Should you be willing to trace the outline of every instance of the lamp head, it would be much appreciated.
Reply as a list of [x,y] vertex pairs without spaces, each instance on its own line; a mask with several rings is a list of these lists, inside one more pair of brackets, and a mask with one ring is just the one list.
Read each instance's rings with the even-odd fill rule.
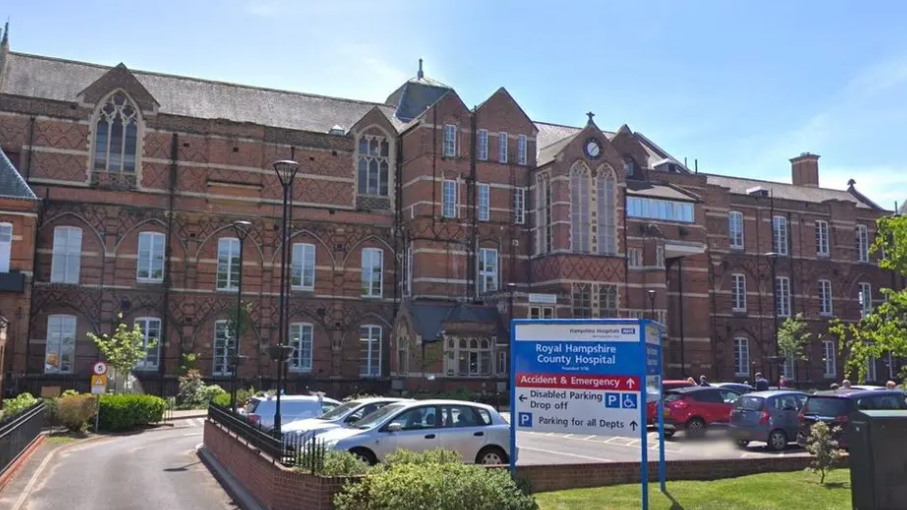
[[292,160],[277,160],[272,165],[282,185],[286,187],[291,184],[299,168],[299,163]]

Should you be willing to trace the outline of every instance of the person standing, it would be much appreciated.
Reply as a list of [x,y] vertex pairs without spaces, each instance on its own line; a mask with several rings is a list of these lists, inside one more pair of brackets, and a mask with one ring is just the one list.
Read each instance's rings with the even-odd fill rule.
[[886,389],[891,390],[892,390],[896,389],[896,385],[897,386],[895,382],[889,380],[886,384]]
[[847,379],[844,379],[842,382],[841,388],[844,389],[851,389],[851,381]]
[[705,387],[710,386],[705,375],[701,375],[700,378],[699,386]]
[[786,377],[783,375],[781,375],[779,381],[779,388],[785,389],[788,387]]
[[758,372],[755,376],[755,391],[769,391],[769,383],[767,379],[765,379],[762,373]]

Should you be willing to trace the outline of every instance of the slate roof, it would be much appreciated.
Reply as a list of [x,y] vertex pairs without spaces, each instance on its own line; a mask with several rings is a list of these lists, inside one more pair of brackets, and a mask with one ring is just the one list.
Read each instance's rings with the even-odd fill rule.
[[[398,129],[403,124],[394,118],[394,107],[385,104],[271,89],[142,71],[130,70],[160,105],[160,113],[207,119],[221,119],[289,129],[327,133],[337,124],[347,130],[376,105]],[[9,52],[0,93],[74,102],[81,91],[109,71],[112,67],[27,54]]]
[[661,184],[654,184],[650,182],[627,179],[627,194],[634,196],[642,196],[659,199],[677,200],[684,201],[698,201],[699,197],[685,191],[669,185]]
[[395,106],[394,116],[400,121],[405,123],[414,119],[452,90],[449,86],[432,79],[418,76],[407,81],[387,98],[386,103]]
[[0,148],[0,197],[21,199],[28,200],[37,200],[36,196],[18,172],[4,152]]
[[699,175],[706,175],[708,184],[729,188],[732,194],[747,195],[747,190],[757,187],[761,187],[769,192],[770,196],[780,199],[818,203],[830,200],[839,200],[854,203],[859,208],[883,211],[886,210],[879,206],[851,187],[847,190],[798,186],[791,184],[769,181],[703,173]]
[[[553,161],[562,148],[575,138],[584,128],[535,121],[535,125],[538,130],[536,137],[538,150],[537,165],[542,166]],[[635,132],[634,134],[640,142],[647,154],[647,161],[639,162],[646,168],[654,168],[656,164],[667,159],[683,167],[677,160],[641,133]],[[602,131],[608,140],[614,139],[616,132]],[[625,125],[620,127],[629,129]]]
[[409,301],[409,312],[416,334],[420,335],[424,341],[436,341],[441,339],[440,333],[443,329],[443,322],[468,322],[495,323],[499,337],[507,337],[501,322],[497,309],[493,306],[454,302],[436,301]]

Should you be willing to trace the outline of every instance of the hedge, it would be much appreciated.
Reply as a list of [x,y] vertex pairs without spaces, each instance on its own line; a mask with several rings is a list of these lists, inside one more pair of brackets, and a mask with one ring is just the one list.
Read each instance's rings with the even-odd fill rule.
[[121,431],[130,430],[150,424],[162,421],[166,406],[166,402],[162,399],[153,395],[129,394],[116,394],[100,396],[99,418],[99,429],[110,431]]

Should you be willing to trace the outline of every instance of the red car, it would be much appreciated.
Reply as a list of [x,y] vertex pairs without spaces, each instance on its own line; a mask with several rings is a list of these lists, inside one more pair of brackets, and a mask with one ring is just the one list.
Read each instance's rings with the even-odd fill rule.
[[664,420],[666,426],[670,425],[673,430],[665,430],[665,437],[672,437],[677,430],[685,430],[689,436],[699,436],[705,433],[706,429],[715,424],[729,424],[730,414],[740,393],[726,388],[709,386],[703,387],[697,386],[673,390],[664,398]]
[[[650,426],[657,426],[657,393],[652,396],[650,393],[647,404],[647,424]],[[662,381],[662,390],[666,396],[669,391],[682,388],[696,386],[687,380],[668,380]]]

